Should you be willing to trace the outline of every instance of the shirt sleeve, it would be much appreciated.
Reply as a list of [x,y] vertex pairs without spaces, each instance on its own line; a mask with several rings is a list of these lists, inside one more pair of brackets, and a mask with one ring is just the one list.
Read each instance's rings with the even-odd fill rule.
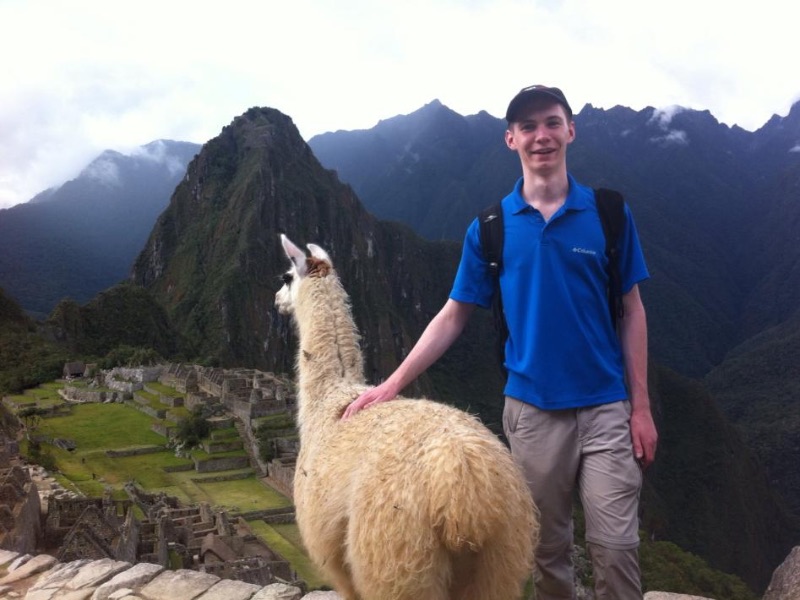
[[650,277],[645,261],[643,252],[633,217],[629,207],[626,202],[625,206],[626,226],[621,242],[620,255],[621,258],[620,265],[623,293],[628,293],[634,286]]
[[467,229],[462,249],[462,255],[450,295],[451,299],[461,302],[475,304],[484,308],[490,308],[494,287],[487,263],[483,256],[480,240],[480,230],[477,217]]

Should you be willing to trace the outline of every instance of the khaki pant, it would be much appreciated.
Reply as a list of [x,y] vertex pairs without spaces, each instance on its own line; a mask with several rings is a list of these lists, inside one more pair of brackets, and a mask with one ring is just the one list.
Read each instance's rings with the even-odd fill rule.
[[630,403],[623,401],[581,409],[546,411],[506,396],[503,418],[504,431],[510,443],[512,454],[522,470],[541,515],[540,543],[537,549],[535,583],[538,600],[571,600],[575,598],[574,571],[571,559],[571,547],[573,542],[572,503],[574,490],[577,485],[586,518],[586,539],[594,572],[596,600],[642,600],[638,559],[638,504],[643,475],[634,458],[629,424]]

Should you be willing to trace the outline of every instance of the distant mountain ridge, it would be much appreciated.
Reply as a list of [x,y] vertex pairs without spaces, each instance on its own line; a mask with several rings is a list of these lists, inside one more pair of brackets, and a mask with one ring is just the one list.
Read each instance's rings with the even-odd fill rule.
[[[655,352],[664,363],[688,374],[701,375],[720,362],[730,348],[752,334],[787,317],[798,305],[795,294],[775,293],[776,277],[764,278],[763,253],[768,248],[778,269],[792,269],[789,224],[797,222],[800,211],[788,186],[797,180],[800,151],[800,102],[784,118],[774,117],[756,133],[721,124],[707,111],[614,108],[606,111],[587,105],[576,116],[577,138],[568,151],[570,171],[585,184],[621,189],[633,208],[654,278],[644,291],[650,290],[649,305],[659,312],[683,315],[677,323],[655,319],[652,340]],[[520,173],[517,157],[503,143],[504,121],[484,113],[463,117],[435,100],[412,114],[382,121],[371,130],[329,132],[308,140],[318,159],[352,186],[368,210],[380,218],[401,221],[428,239],[461,240],[467,225],[482,208],[507,194]],[[670,306],[659,307],[662,298],[669,298]],[[770,235],[776,229],[784,235]]]
[[90,163],[76,178],[58,187],[40,193],[29,202],[0,211],[0,285],[28,311],[41,316],[50,312],[59,300],[68,296],[81,304],[99,292],[127,278],[134,259],[143,246],[157,216],[167,206],[171,193],[184,174],[188,162],[201,148],[195,143],[157,140],[141,147],[128,156],[108,149]]

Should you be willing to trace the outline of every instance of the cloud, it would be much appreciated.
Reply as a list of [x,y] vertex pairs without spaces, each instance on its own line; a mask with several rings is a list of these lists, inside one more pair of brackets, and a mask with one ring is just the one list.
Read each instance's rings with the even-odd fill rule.
[[668,146],[675,145],[684,146],[689,144],[689,140],[686,132],[679,130],[672,130],[661,136],[650,137],[650,141],[663,146]]
[[121,183],[118,167],[112,156],[103,156],[93,161],[87,168],[82,171],[81,175],[102,183],[108,187],[119,187]]
[[745,5],[676,0],[648,3],[625,0],[590,3],[579,0],[408,0],[402,3],[349,0],[331,3],[326,0],[230,0],[199,9],[190,0],[145,0],[124,4],[92,0],[0,0],[0,22],[9,24],[0,40],[0,168],[0,207],[27,200],[43,189],[69,180],[105,149],[126,151],[159,138],[204,143],[251,106],[269,106],[290,115],[304,139],[326,131],[370,128],[382,119],[414,111],[435,98],[465,116],[484,110],[501,117],[510,98],[521,88],[536,82],[561,86],[577,111],[587,102],[605,109],[620,104],[634,108],[677,106],[711,111],[718,120],[754,130],[776,113],[783,115],[800,95],[796,81],[779,68],[764,68],[781,57],[794,56],[795,19],[775,17],[789,12],[783,0],[762,0],[757,11]]
[[186,170],[186,166],[183,160],[174,154],[170,154],[168,149],[163,140],[157,140],[148,144],[135,148],[130,152],[130,156],[134,156],[146,160],[154,162],[158,164],[162,164],[167,168],[171,175],[176,175],[181,173]]
[[655,110],[648,122],[648,124],[654,124],[663,130],[667,131],[672,120],[677,114],[686,110],[684,107],[675,105]]
[[659,145],[664,146],[678,145],[683,146],[688,145],[689,141],[688,136],[685,131],[677,129],[671,129],[670,126],[673,118],[678,114],[685,111],[686,109],[676,105],[655,110],[649,120],[647,124],[655,127],[664,132],[664,135],[657,135],[650,138],[650,141]]

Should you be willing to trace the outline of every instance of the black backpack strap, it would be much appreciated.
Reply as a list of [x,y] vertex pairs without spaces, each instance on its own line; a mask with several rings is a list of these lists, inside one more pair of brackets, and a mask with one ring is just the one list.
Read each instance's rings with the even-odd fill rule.
[[504,315],[499,280],[500,271],[502,264],[502,259],[504,239],[504,225],[502,207],[499,202],[482,210],[478,216],[480,231],[480,240],[483,255],[487,263],[490,274],[493,280],[494,292],[492,299],[492,308],[494,324],[497,333],[496,340],[496,352],[500,365],[504,372],[505,345],[508,335],[508,330]]
[[603,188],[596,188],[595,195],[597,208],[605,236],[606,246],[605,252],[608,259],[609,288],[608,292],[609,306],[613,326],[616,328],[618,320],[624,316],[624,309],[622,299],[622,282],[620,270],[619,242],[622,236],[626,222],[623,197],[619,192]]
[[504,239],[504,228],[502,208],[501,203],[497,203],[482,210],[479,215],[480,237],[481,245],[483,254],[488,264],[489,270],[496,283],[499,279],[499,273],[502,262],[502,254]]

